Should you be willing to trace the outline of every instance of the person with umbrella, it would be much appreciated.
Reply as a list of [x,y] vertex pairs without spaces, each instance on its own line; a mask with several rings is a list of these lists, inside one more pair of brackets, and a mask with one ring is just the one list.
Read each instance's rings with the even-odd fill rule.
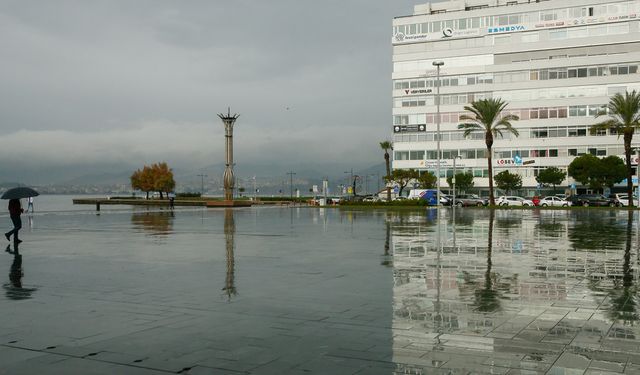
[[21,206],[20,201],[21,198],[27,198],[39,195],[39,193],[31,188],[23,187],[19,187],[10,189],[2,195],[1,199],[9,199],[9,203],[8,207],[11,219],[15,228],[5,234],[5,236],[9,242],[13,234],[15,243],[23,242],[18,237],[18,233],[22,226],[21,218],[20,215],[24,212]]
[[24,211],[21,206],[19,199],[9,199],[8,209],[10,214],[10,217],[13,223],[14,227],[11,231],[5,233],[5,237],[10,241],[12,234],[14,237],[14,241],[17,243],[23,242],[18,238],[18,233],[22,226],[21,219],[21,215]]

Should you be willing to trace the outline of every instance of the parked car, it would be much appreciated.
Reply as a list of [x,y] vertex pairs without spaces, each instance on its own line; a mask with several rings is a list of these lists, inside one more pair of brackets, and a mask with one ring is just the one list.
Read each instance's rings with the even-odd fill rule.
[[555,194],[554,196],[564,200],[567,200],[568,196],[567,194]]
[[451,195],[441,195],[440,199],[440,203],[444,206],[452,206],[453,204],[453,196]]
[[[621,194],[613,194],[609,197],[615,199],[618,204],[618,206],[629,206],[629,202],[628,195],[623,193],[619,193]],[[634,205],[638,207],[638,200],[634,198]]]
[[615,199],[606,197],[600,194],[580,194],[568,197],[567,201],[573,206],[582,206],[586,207],[591,206],[607,206],[611,207],[620,206],[620,203]]
[[363,202],[376,202],[380,201],[380,198],[377,196],[372,195],[364,197]]
[[541,199],[539,205],[544,207],[548,206],[559,207],[567,207],[569,206],[569,202],[556,196],[549,196]]
[[397,196],[391,200],[396,201],[403,201],[408,199],[407,197],[401,196]]
[[541,202],[541,200],[539,196],[534,196],[531,200],[534,206],[539,206]]
[[532,201],[521,197],[515,196],[500,196],[496,202],[497,206],[532,206],[534,205]]
[[489,200],[481,198],[477,195],[473,194],[463,194],[456,196],[455,201],[456,206],[460,207],[467,206],[486,206]]

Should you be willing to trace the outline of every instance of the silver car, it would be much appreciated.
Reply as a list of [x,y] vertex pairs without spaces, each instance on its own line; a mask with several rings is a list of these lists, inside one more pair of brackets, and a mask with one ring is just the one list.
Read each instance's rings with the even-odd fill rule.
[[539,205],[544,207],[548,206],[559,207],[567,207],[569,206],[569,202],[556,196],[549,196],[541,199]]

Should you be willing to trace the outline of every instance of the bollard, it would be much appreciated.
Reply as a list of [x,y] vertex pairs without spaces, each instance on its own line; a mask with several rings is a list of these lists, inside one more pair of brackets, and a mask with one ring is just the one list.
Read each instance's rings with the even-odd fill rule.
[[96,209],[99,213],[100,209],[100,202],[96,202]]

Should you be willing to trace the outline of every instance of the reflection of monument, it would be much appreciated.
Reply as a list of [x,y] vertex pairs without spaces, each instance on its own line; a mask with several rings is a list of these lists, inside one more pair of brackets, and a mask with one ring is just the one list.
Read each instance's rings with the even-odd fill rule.
[[230,300],[232,295],[236,295],[237,291],[234,284],[234,270],[235,266],[234,253],[234,242],[235,226],[233,209],[225,209],[224,226],[224,230],[226,249],[226,276],[225,285],[222,290],[226,292],[228,299]]

